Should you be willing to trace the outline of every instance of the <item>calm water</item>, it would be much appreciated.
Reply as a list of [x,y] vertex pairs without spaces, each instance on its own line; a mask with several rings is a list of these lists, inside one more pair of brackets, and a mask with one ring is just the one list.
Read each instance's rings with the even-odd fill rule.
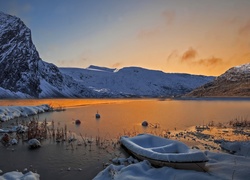
[[[180,129],[184,129],[194,125],[200,125],[213,121],[216,123],[221,122],[227,122],[235,118],[249,118],[250,114],[250,99],[246,99],[206,100],[170,100],[160,101],[156,99],[144,99],[134,100],[130,99],[126,100],[118,100],[114,99],[110,100],[104,99],[66,99],[68,100],[60,99],[55,100],[49,99],[43,100],[0,100],[0,105],[37,105],[46,103],[55,106],[71,107],[62,112],[55,112],[40,114],[38,119],[42,120],[46,119],[50,121],[52,120],[56,123],[62,126],[67,125],[69,130],[78,133],[86,134],[89,136],[96,136],[98,133],[102,136],[107,135],[111,137],[116,137],[126,131],[130,131],[143,132],[153,130],[151,129],[144,129],[141,125],[142,121],[147,120],[148,122],[154,124],[159,122],[161,129],[167,129],[171,130],[175,128]],[[73,122],[77,119],[81,120],[82,124],[80,126],[76,126]],[[97,110],[101,116],[101,118],[97,120],[95,117]]]
[[[0,100],[0,106],[13,105],[30,105],[51,104],[54,106],[60,106],[69,107],[66,111],[45,113],[39,115],[39,120],[44,120],[45,118],[49,121],[53,120],[57,127],[62,127],[66,124],[68,129],[72,132],[94,138],[98,135],[104,138],[115,138],[126,132],[134,132],[139,133],[156,131],[160,132],[167,129],[171,130],[175,128],[180,129],[184,129],[194,125],[199,125],[213,121],[216,123],[221,122],[227,122],[235,118],[243,118],[249,120],[250,112],[250,99],[198,100],[170,100],[160,101],[156,99],[145,99],[135,100],[131,99],[125,100],[87,99],[70,99],[66,100],[60,99],[55,100],[49,99],[43,100]],[[8,149],[4,147],[0,146],[0,168],[4,171],[8,171],[17,169],[22,170],[25,168],[36,169],[41,175],[41,179],[54,179],[57,177],[60,179],[92,179],[102,168],[102,162],[106,162],[114,156],[111,148],[107,154],[106,150],[101,150],[95,147],[90,152],[88,147],[79,146],[76,150],[67,150],[66,145],[56,143],[52,141],[50,142],[44,142],[43,147],[35,151],[27,150],[27,145],[21,143],[17,146],[13,146],[14,150],[12,152],[12,147]],[[151,128],[142,128],[141,122],[145,120],[152,124],[159,123],[161,127],[157,129]],[[82,121],[81,125],[77,126],[73,122],[77,119]],[[95,117],[97,110],[102,117],[97,120]],[[7,124],[16,121],[8,121]],[[70,171],[66,170],[71,167]]]

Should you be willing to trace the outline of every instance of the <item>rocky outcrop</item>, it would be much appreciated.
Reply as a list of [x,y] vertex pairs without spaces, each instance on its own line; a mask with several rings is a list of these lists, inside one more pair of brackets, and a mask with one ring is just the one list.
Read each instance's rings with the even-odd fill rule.
[[202,86],[194,90],[190,93],[185,96],[206,97],[240,97],[244,96],[249,97],[250,95],[250,63],[242,65],[230,68],[230,69],[223,74],[219,76],[213,81]]
[[32,41],[30,29],[17,17],[5,14],[0,12],[0,77],[0,87],[8,91],[10,93],[5,93],[7,98],[12,97],[16,98],[16,96],[22,95],[21,97],[47,98],[52,97],[89,97],[93,95],[91,90],[87,89],[82,85],[80,85],[71,78],[66,75],[63,75],[55,65],[42,61]]

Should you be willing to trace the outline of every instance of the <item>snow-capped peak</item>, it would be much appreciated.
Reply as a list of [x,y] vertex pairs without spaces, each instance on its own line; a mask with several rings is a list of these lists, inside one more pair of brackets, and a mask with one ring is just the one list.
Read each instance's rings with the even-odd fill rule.
[[248,64],[245,64],[233,67],[228,70],[223,74],[217,78],[218,80],[223,79],[225,79],[231,81],[238,81],[239,79],[243,79],[243,78],[245,79],[250,78],[250,63],[246,63]]

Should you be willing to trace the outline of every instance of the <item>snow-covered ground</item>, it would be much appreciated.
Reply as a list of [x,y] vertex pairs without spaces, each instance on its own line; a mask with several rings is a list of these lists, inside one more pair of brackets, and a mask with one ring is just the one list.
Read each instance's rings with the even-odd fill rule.
[[[117,165],[111,164],[97,175],[93,180],[123,180],[127,179],[134,180],[154,180],[173,179],[178,180],[187,179],[185,180],[192,179],[231,179],[229,180],[235,179],[240,180],[249,179],[250,175],[250,156],[246,157],[245,155],[249,155],[250,147],[250,143],[244,145],[248,149],[248,153],[246,150],[244,156],[239,156],[223,153],[217,153],[206,151],[205,152],[209,160],[206,164],[206,172],[200,172],[192,170],[183,170],[166,167],[156,168],[152,167],[148,161],[144,161],[138,162],[133,164],[125,165],[126,159],[116,160],[116,162],[122,162],[122,165]],[[131,157],[127,159],[127,163],[132,162]]]
[[51,110],[51,108],[50,106],[45,104],[46,105],[34,106],[0,106],[0,121],[5,121],[19,117],[26,117],[31,115],[35,115],[41,113]]
[[112,97],[153,97],[170,96],[184,94],[208,82],[210,82],[215,78],[213,77],[201,76],[195,75],[175,73],[165,73],[161,71],[151,70],[138,67],[125,67],[121,69],[112,69],[104,67],[100,67],[91,65],[87,68],[83,69],[77,68],[59,68],[62,73],[71,77],[77,82],[93,90],[93,91],[106,94],[105,96]]
[[36,173],[30,172],[32,171],[28,172],[27,172],[23,174],[22,172],[12,171],[13,172],[8,172],[4,174],[1,177],[0,175],[0,180],[38,180],[40,179],[40,175]]

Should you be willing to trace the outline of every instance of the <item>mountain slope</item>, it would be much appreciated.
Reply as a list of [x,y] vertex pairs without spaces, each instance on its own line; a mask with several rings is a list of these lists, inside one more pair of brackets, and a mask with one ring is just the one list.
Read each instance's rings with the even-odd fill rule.
[[75,80],[81,84],[92,89],[97,92],[109,94],[116,97],[153,97],[170,96],[174,96],[182,94],[189,92],[195,88],[213,80],[213,77],[200,76],[185,74],[169,73],[165,73],[161,71],[151,70],[141,68],[137,67],[126,67],[119,70],[117,69],[112,69],[101,67],[94,66],[92,65],[85,69],[73,68],[60,68],[61,72],[70,76]]
[[250,96],[250,63],[239,66],[233,67],[228,70],[223,74],[218,77],[212,82],[206,84],[196,89],[187,95],[188,96],[195,96],[202,97],[206,96],[206,97],[227,96],[233,96],[237,97],[244,96]]
[[[0,12],[0,70],[1,68],[0,77],[0,86],[1,88],[0,93],[5,95],[6,98],[27,97],[45,98],[54,97],[87,97],[92,96],[92,91],[81,85],[78,85],[72,78],[62,74],[56,66],[42,61],[31,39],[31,32],[19,18]],[[10,93],[6,93],[5,88]]]
[[156,71],[135,67],[130,67],[119,69],[121,70],[95,66],[93,65],[86,69],[66,68],[59,68],[53,64],[43,61],[40,57],[32,41],[30,29],[17,17],[5,14],[0,11],[0,80],[0,98],[44,98],[67,97],[91,97],[95,98],[106,97],[156,97],[180,95],[189,92],[195,88],[213,80],[213,77],[198,76],[185,74],[168,74],[160,71]]

